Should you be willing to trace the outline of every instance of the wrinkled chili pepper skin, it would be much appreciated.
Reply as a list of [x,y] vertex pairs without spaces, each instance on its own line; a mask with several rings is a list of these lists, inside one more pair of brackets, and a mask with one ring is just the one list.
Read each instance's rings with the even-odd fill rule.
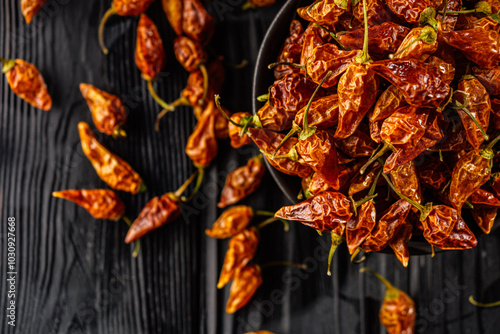
[[154,0],[113,0],[112,6],[118,15],[123,16],[136,16],[140,14],[144,13],[149,6]]
[[[367,0],[366,5],[368,25],[369,27],[392,21],[390,13],[386,9],[382,1],[374,0]],[[364,20],[363,1],[358,1],[356,5],[352,8],[353,16],[361,22],[365,21]]]
[[339,150],[349,156],[354,158],[363,157],[367,157],[371,156],[373,152],[376,148],[376,145],[369,135],[369,131],[368,127],[364,124],[360,124],[354,133],[350,136],[342,140],[336,141],[336,145]]
[[416,313],[414,301],[405,293],[398,289],[398,295],[394,298],[390,298],[387,292],[378,315],[380,320],[380,321],[385,327],[388,334],[411,334],[415,332],[414,329],[415,325]]
[[81,83],[80,86],[81,95],[85,98],[92,115],[92,117],[97,129],[101,132],[108,135],[114,135],[116,136],[119,129],[126,121],[127,117],[124,105],[119,97],[101,90],[94,86],[86,83]]
[[[263,128],[274,131],[279,132],[286,130],[291,128],[293,121],[293,114],[288,114],[281,109],[279,109],[271,105],[268,100],[259,110],[257,113],[258,116]],[[304,106],[301,110],[305,108]]]
[[489,207],[489,208],[494,207],[500,208],[500,199],[499,199],[492,193],[486,190],[482,189],[479,189],[472,193],[468,200],[469,203],[473,204],[474,208]]
[[316,87],[314,83],[302,76],[294,73],[279,80],[275,81],[269,90],[269,101],[271,105],[280,110],[284,111],[286,115],[293,116],[302,108],[306,106]]
[[335,139],[345,139],[353,134],[368,111],[375,102],[377,94],[379,82],[378,76],[366,65],[355,62],[350,65],[339,81],[338,87],[339,105],[339,119],[337,128],[335,134]]
[[259,188],[265,171],[265,167],[263,163],[263,157],[259,155],[250,159],[246,165],[238,168],[231,172],[226,179],[225,185],[223,189],[219,203],[217,205],[220,209],[236,203],[248,196]]
[[491,174],[490,163],[490,159],[487,159],[478,154],[473,151],[470,151],[461,158],[456,164],[452,172],[450,188],[449,199],[455,209],[457,209],[459,213],[463,205],[467,198],[489,180]]
[[[301,55],[302,50],[303,38],[303,34],[304,30],[302,24],[297,20],[293,20],[290,25],[289,35],[282,46],[277,58],[277,62],[299,63]],[[289,74],[299,72],[298,68],[286,65],[279,65],[274,68],[274,73],[275,79],[280,79]]]
[[[255,128],[247,129],[250,134],[250,137],[260,150],[272,155],[285,136],[285,135],[273,132],[268,130]],[[312,173],[312,169],[310,167],[294,161],[288,158],[278,158],[274,159],[266,156],[267,161],[277,170],[289,175],[296,175],[302,178],[307,178]],[[292,137],[278,150],[277,155],[287,154],[297,142],[296,138]]]
[[71,201],[87,210],[94,218],[98,219],[119,220],[123,215],[125,211],[125,205],[114,191],[105,189],[94,189],[90,190],[67,190],[54,192],[51,194],[55,197],[65,199]]
[[182,30],[188,37],[199,42],[204,45],[209,42],[213,35],[215,27],[215,20],[206,10],[203,5],[199,0],[183,0],[182,25]]
[[[438,22],[438,30],[445,31],[454,31],[459,16],[455,14],[448,14],[443,18],[443,14],[436,15],[436,19]],[[440,6],[434,6],[437,10],[441,11],[445,9],[445,3],[446,5],[446,11],[459,11],[462,7],[462,0],[448,0],[447,2],[443,1]]]
[[409,23],[418,23],[419,21],[420,15],[425,8],[431,7],[431,2],[428,0],[405,0],[407,1],[399,0],[386,0],[385,2],[388,8],[395,14],[402,19]]
[[205,233],[212,238],[223,239],[231,237],[241,232],[248,226],[254,215],[253,210],[249,207],[245,205],[238,205],[230,208],[223,212],[221,216],[216,220],[210,229],[205,230]]
[[84,153],[91,162],[99,177],[113,189],[129,192],[135,194],[144,189],[144,185],[140,176],[134,171],[130,165],[111,152],[104,146],[100,143],[92,132],[88,124],[81,121],[78,125],[82,149]]
[[399,191],[404,195],[410,199],[420,204],[422,200],[422,192],[420,183],[420,179],[416,167],[414,160],[394,168],[390,173],[390,177],[392,182],[395,187]]
[[382,120],[392,115],[395,110],[406,105],[406,101],[402,92],[398,87],[394,85],[390,85],[378,98],[375,104],[373,112],[369,116],[370,122],[374,122]]
[[477,244],[477,240],[459,214],[457,210],[445,205],[435,205],[425,220],[422,222],[424,229],[423,237],[432,245],[442,249],[469,249],[475,247]]
[[153,21],[145,14],[141,14],[137,29],[136,47],[135,54],[135,61],[137,66],[141,72],[144,79],[149,80],[153,80],[161,71],[164,67],[166,62],[166,58],[161,37]]
[[431,108],[439,107],[448,98],[450,89],[449,85],[444,81],[440,72],[434,65],[425,63],[412,59],[395,59],[391,60],[383,60],[375,62],[369,65],[376,73],[383,77],[396,86],[401,90],[407,102],[411,105]]
[[180,64],[184,67],[186,71],[191,72],[197,70],[200,64],[207,61],[208,56],[202,45],[198,42],[194,40],[184,36],[179,36],[174,39],[174,49],[175,55]]
[[410,31],[401,44],[395,54],[395,58],[400,59],[406,59],[410,58],[422,61],[425,61],[432,54],[438,49],[438,42],[437,38],[433,43],[428,43],[422,40],[414,41],[420,37],[423,27],[416,27]]
[[380,131],[380,135],[381,139],[394,145],[401,145],[409,143],[413,144],[421,138],[422,138],[426,131],[426,125],[430,110],[428,109],[411,106],[404,106],[396,110],[388,117],[383,122]]
[[185,152],[193,162],[196,167],[204,168],[208,166],[217,155],[218,147],[215,131],[215,124],[217,116],[219,112],[215,106],[213,101],[209,101],[207,108],[201,115],[193,131],[189,137],[185,148]]
[[499,65],[500,57],[500,36],[498,32],[491,30],[485,30],[481,28],[474,28],[476,29],[444,32],[443,37],[447,44],[463,52],[468,59],[473,62],[484,68],[493,68]]
[[432,56],[428,58],[426,62],[433,65],[437,67],[439,71],[442,75],[443,76],[443,80],[449,85],[451,84],[454,79],[455,75],[455,67],[451,64],[442,59],[435,56]]
[[162,0],[162,6],[168,20],[172,28],[177,35],[182,35],[183,30],[182,29],[183,0]]
[[[200,70],[197,70],[190,72],[186,87],[181,91],[181,96],[187,100],[190,106],[194,108],[199,106],[198,102],[203,98],[204,93],[204,80],[202,72]],[[225,79],[225,70],[221,59],[217,59],[210,63],[207,69],[209,79],[207,97],[210,97],[220,93]],[[204,105],[206,108],[206,100]]]
[[498,208],[473,208],[472,213],[473,217],[477,224],[485,234],[489,234],[495,222],[497,216],[498,210]]
[[306,64],[308,59],[310,58],[315,48],[326,43],[322,36],[323,29],[316,26],[311,22],[304,32],[303,36],[302,49],[300,59],[300,64]]
[[358,209],[358,213],[356,217],[351,217],[346,226],[346,241],[348,248],[350,254],[353,254],[355,250],[359,247],[370,234],[376,224],[376,211],[375,207],[374,202],[370,200],[362,204],[360,208]]
[[[458,90],[465,92],[467,95],[466,97],[462,94],[456,94],[456,98],[460,103],[465,104],[465,97],[468,100],[467,108],[486,132],[488,129],[491,109],[491,104],[489,95],[483,85],[477,79],[472,77],[460,81],[458,85]],[[484,137],[478,127],[466,113],[461,109],[457,110],[465,129],[468,141],[478,153],[479,151],[479,147],[484,141]]]
[[389,244],[392,249],[397,257],[404,267],[408,266],[409,259],[409,255],[408,243],[412,236],[413,226],[407,223],[401,226],[400,226],[394,237]]
[[[319,129],[324,129],[332,127],[337,125],[338,121],[339,105],[338,98],[338,94],[332,94],[324,97],[318,98],[313,101],[309,110],[308,115],[307,121],[309,126],[313,127],[317,127]],[[303,124],[303,118],[305,113],[306,107],[304,107],[299,110],[295,116],[294,121],[296,124],[301,125]],[[261,121],[264,127],[267,128],[264,124],[261,117]]]
[[27,24],[30,24],[35,14],[40,10],[47,0],[21,0],[21,10]]
[[245,306],[250,300],[263,281],[260,267],[257,265],[247,265],[240,270],[236,276],[231,286],[229,298],[226,307],[226,313],[231,314]]
[[308,7],[297,8],[297,14],[305,20],[321,25],[328,27],[332,27],[339,21],[339,17],[346,11],[339,7],[335,4],[335,0],[324,0],[316,4],[308,11]]
[[392,240],[399,228],[403,225],[411,209],[411,205],[405,200],[401,199],[390,206],[390,208],[383,214],[374,228],[362,244],[361,247],[365,252],[377,252],[387,247]]
[[13,67],[5,73],[9,85],[11,90],[22,99],[37,108],[47,111],[51,109],[52,105],[52,100],[50,96],[45,82],[39,70],[32,64],[20,59],[16,59]]
[[423,184],[430,187],[435,189],[440,190],[446,185],[450,178],[450,173],[447,165],[436,158],[426,160],[425,164],[420,165],[418,169],[418,173],[419,177]]
[[248,262],[254,257],[259,241],[259,237],[257,229],[252,227],[252,228],[242,230],[242,231],[232,237],[229,242],[229,247],[226,253],[222,269],[217,286],[217,288],[221,289],[234,278],[238,275],[240,270],[247,265]]
[[[364,174],[357,174],[350,183],[348,193],[349,196],[352,196],[362,191],[370,188],[379,172],[380,172],[382,166],[381,166],[379,162],[375,162],[371,164]],[[380,177],[378,183],[382,182]]]
[[159,197],[155,197],[148,202],[141,211],[138,217],[134,221],[129,229],[125,239],[126,244],[132,242],[142,237],[146,234],[176,219],[181,213],[181,202],[176,199],[171,193],[167,193]]
[[481,68],[473,67],[472,71],[474,76],[478,79],[485,88],[490,95],[500,95],[500,67],[496,67],[488,69],[486,68]]
[[337,161],[338,161],[336,149],[332,134],[324,130],[317,130],[310,137],[298,141],[295,147],[304,164],[310,167],[330,186],[335,190],[339,189],[338,171]]
[[[251,139],[246,132],[243,136],[239,136],[241,128],[236,126],[229,122],[228,125],[228,130],[231,146],[234,148],[238,148],[245,145],[250,143]],[[240,124],[241,120],[245,120],[250,118],[251,116],[248,112],[239,112],[232,115],[231,118],[235,123]]]
[[[386,58],[390,54],[395,53],[407,34],[409,33],[410,29],[392,22],[385,22],[381,24],[373,26],[369,28],[369,54],[376,59]],[[358,50],[362,50],[364,34],[364,28],[358,29],[339,36],[338,37],[339,41],[347,48]]]
[[295,205],[283,207],[275,213],[275,217],[289,220],[298,221],[305,225],[320,231],[334,231],[337,235],[342,235],[346,224],[352,216],[351,203],[346,196],[338,192],[326,191]]

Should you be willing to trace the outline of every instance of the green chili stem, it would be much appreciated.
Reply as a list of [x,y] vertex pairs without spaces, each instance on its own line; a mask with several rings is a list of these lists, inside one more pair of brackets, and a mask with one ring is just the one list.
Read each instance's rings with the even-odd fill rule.
[[[134,241],[135,246],[132,255],[135,259],[137,257],[140,249],[140,239]],[[121,218],[129,227],[133,224],[132,223],[128,217],[126,216],[122,216]]]
[[336,250],[340,244],[342,244],[345,240],[343,237],[335,233],[331,232],[331,240],[332,242],[328,258],[328,264],[327,275],[331,277],[331,266],[332,260]]
[[395,150],[393,146],[388,142],[384,141],[384,143],[381,149],[368,160],[362,167],[359,172],[362,176],[364,174],[366,170],[372,163],[378,159],[390,149]]
[[261,102],[265,102],[269,100],[269,93],[265,94],[263,94],[257,97],[257,101]]
[[216,93],[214,97],[215,103],[217,108],[228,121],[235,126],[242,128],[243,128],[243,125],[241,125],[233,121],[226,113],[222,108],[220,104],[220,96],[217,94]]
[[369,201],[378,196],[378,194],[373,194],[375,195],[369,195],[362,199],[358,201],[354,202],[353,201],[353,205],[356,209],[365,203]]
[[289,231],[289,224],[286,220],[279,218],[272,217],[264,221],[257,225],[257,229],[259,229],[259,230],[268,225],[274,222],[279,221],[283,223],[284,227],[284,231],[287,232]]
[[421,34],[420,36],[414,39],[411,43],[406,46],[401,50],[395,54],[389,56],[390,59],[393,59],[398,56],[403,52],[409,48],[414,44],[423,39],[426,36]]
[[352,49],[346,47],[342,44],[338,38],[337,34],[336,34],[325,27],[319,24],[315,23],[314,24],[315,26],[320,28],[324,30],[329,33],[332,38],[343,50],[348,51],[352,51]]
[[174,197],[179,198],[180,198],[182,194],[192,182],[195,178],[196,176],[199,172],[200,168],[199,168],[173,193]]
[[450,179],[445,185],[441,191],[441,193],[444,193],[447,188],[451,183],[452,180]]
[[105,25],[110,16],[117,14],[116,13],[114,6],[113,6],[109,9],[108,9],[102,18],[99,26],[98,33],[98,37],[99,43],[103,52],[106,56],[109,52],[104,42],[104,36],[103,36]]
[[256,215],[265,216],[273,217],[275,216],[275,212],[268,211],[262,210],[257,210],[253,213]]
[[384,284],[387,289],[396,289],[389,281],[377,272],[369,268],[365,267],[364,267],[360,269],[360,272],[363,273],[367,272],[371,274],[381,281]]
[[275,157],[280,148],[287,142],[289,138],[290,138],[297,133],[298,133],[303,130],[294,122],[293,121],[291,130],[287,133],[275,150],[273,154],[273,157]]
[[442,15],[441,22],[442,23],[443,23],[446,16],[448,12],[447,11],[448,0],[445,0],[444,5],[444,11],[442,11],[443,17]]
[[350,259],[351,263],[355,263],[358,264],[366,260],[366,256],[362,255],[364,256],[360,259],[358,260],[355,260],[358,255],[363,251],[361,248],[362,247],[358,247],[351,256]]
[[500,301],[498,301],[490,303],[481,303],[476,301],[472,295],[469,298],[469,302],[473,305],[479,307],[484,307],[486,308],[500,306]]
[[362,52],[363,58],[364,58],[362,62],[365,63],[369,61],[370,61],[370,57],[368,53],[369,41],[369,30],[368,26],[367,9],[366,0],[363,0],[363,5],[364,25],[364,39]]
[[299,135],[299,140],[303,140],[311,136],[316,131],[316,127],[312,126],[309,126],[308,121],[308,116],[310,108],[315,97],[317,93],[323,84],[326,80],[332,73],[332,71],[328,71],[327,73],[320,83],[316,88],[308,102],[303,117],[303,127],[301,132]]
[[465,107],[462,107],[461,110],[466,113],[466,114],[475,124],[478,128],[481,133],[482,134],[485,141],[489,140],[489,137],[485,132],[483,128],[479,123],[472,113]]
[[5,65],[6,63],[7,65],[8,60],[2,57],[0,57],[0,62]]
[[122,127],[123,126],[117,126],[113,131],[113,135],[112,133],[113,138],[122,137],[120,138],[125,138],[127,137],[127,133],[126,132]]
[[245,133],[246,133],[251,124],[253,124],[252,122],[253,120],[251,116],[245,123],[239,134],[241,138]]
[[500,140],[500,135],[498,136],[491,141],[486,148],[486,149],[490,149],[491,150],[496,143]]
[[208,91],[209,81],[209,75],[206,66],[203,64],[199,64],[199,66],[198,67],[202,74],[203,78],[203,93],[202,98],[198,100],[198,105],[203,105],[206,99]]
[[439,158],[440,162],[444,162],[442,151],[441,149],[438,150]]
[[296,267],[302,269],[307,269],[307,265],[302,263],[297,263],[289,261],[271,261],[273,262],[268,262],[262,265],[261,266],[262,269],[271,267],[280,266],[285,266]]
[[471,10],[455,11],[438,11],[438,13],[443,14],[445,13],[450,14],[462,14],[475,13],[479,11],[476,9],[469,9]]
[[156,132],[159,132],[159,124],[161,119],[170,111],[174,111],[176,107],[181,106],[185,106],[189,105],[189,101],[184,97],[180,96],[177,100],[168,105],[172,108],[164,109],[163,109],[157,116],[154,127]]
[[200,167],[198,167],[198,175],[194,190],[193,191],[188,197],[181,197],[181,201],[184,202],[188,202],[192,200],[199,190],[203,181],[204,177],[204,168]]
[[475,208],[474,207],[470,202],[466,201],[463,203],[465,204],[471,209]]
[[370,196],[374,195],[375,190],[378,182],[379,178],[383,172],[382,167],[379,172],[376,176],[372,185],[369,191],[368,196]]
[[150,93],[153,98],[163,109],[174,110],[174,108],[159,97],[156,93],[154,89],[153,82],[152,80],[147,80],[147,86]]

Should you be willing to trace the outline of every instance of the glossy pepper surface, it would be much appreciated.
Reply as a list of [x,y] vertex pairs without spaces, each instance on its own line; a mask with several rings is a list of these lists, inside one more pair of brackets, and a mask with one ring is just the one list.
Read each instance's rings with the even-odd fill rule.
[[252,264],[254,265],[248,265],[242,268],[235,277],[230,290],[230,295],[226,307],[226,313],[232,314],[246,305],[263,282],[260,266]]
[[223,239],[231,237],[235,235],[243,230],[248,226],[254,215],[253,210],[249,207],[245,205],[237,205],[239,206],[234,206],[224,211],[220,217],[215,221],[211,228],[206,230],[205,233],[209,236],[213,238]]
[[80,189],[72,189],[68,190],[58,191],[51,193],[55,197],[65,199],[71,201],[87,210],[94,218],[99,219],[119,220],[123,215],[125,211],[125,205],[114,191],[105,189],[94,189],[90,190]]
[[145,14],[141,14],[137,29],[137,34],[135,56],[135,62],[145,80],[152,80],[161,72],[165,65],[166,59],[162,40],[157,28],[151,19]]

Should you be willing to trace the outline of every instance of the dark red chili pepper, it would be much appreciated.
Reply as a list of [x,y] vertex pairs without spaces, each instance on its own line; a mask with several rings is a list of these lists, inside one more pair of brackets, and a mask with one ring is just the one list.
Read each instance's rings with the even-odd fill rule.
[[478,225],[485,234],[489,234],[495,222],[497,216],[498,210],[498,208],[494,207],[496,208],[475,208],[472,210],[472,214],[474,219]]
[[425,163],[419,165],[418,170],[418,174],[420,179],[425,185],[433,188],[439,190],[441,190],[450,179],[450,173],[448,168],[446,164],[442,162],[437,158],[430,158],[425,160]]
[[[277,62],[294,63],[299,63],[302,50],[303,38],[303,34],[304,30],[302,24],[297,20],[293,20],[290,25],[290,31],[289,35],[282,46],[277,58]],[[279,65],[274,68],[274,75],[276,79],[280,79],[289,74],[300,71],[297,67],[285,65]]]
[[389,244],[392,249],[397,257],[404,267],[408,267],[409,258],[409,254],[408,243],[412,236],[413,227],[411,223],[406,222],[404,225],[400,226],[398,230],[393,238]]
[[161,71],[164,67],[166,62],[166,58],[161,37],[153,21],[146,14],[141,14],[137,29],[137,34],[135,56],[135,61],[137,66],[141,72],[144,79],[151,82]]
[[[352,196],[362,191],[370,188],[377,177],[380,171],[382,166],[377,161],[369,166],[367,170],[362,174],[357,174],[352,180],[349,185],[348,196]],[[380,179],[378,183],[381,183],[383,180]]]
[[369,118],[370,122],[376,122],[384,119],[392,115],[395,110],[406,105],[406,101],[402,92],[398,87],[394,85],[390,85],[378,98],[376,102],[372,113],[369,114]]
[[231,286],[229,298],[226,307],[226,313],[232,314],[247,304],[263,281],[260,267],[254,264],[245,266],[237,273]]
[[380,131],[380,135],[381,139],[394,145],[403,145],[408,143],[412,146],[425,134],[426,130],[427,120],[431,111],[430,109],[420,108],[412,106],[403,106],[393,112],[391,116],[387,117],[383,122]]
[[358,209],[357,216],[352,216],[346,225],[346,241],[350,254],[353,254],[361,245],[364,241],[370,234],[376,224],[376,209],[373,201],[370,200],[361,205],[362,206]]
[[495,207],[500,208],[500,199],[498,199],[495,195],[488,191],[483,189],[479,189],[472,193],[471,196],[466,200],[474,206],[474,208],[490,207]]
[[481,83],[485,88],[490,95],[500,95],[500,67],[488,68],[484,68],[472,67],[472,71],[474,75]]
[[281,109],[279,109],[275,106],[273,106],[267,101],[259,110],[257,113],[263,128],[273,131],[280,132],[291,128],[294,119],[293,113],[289,115]]
[[386,0],[385,3],[390,10],[399,17],[409,23],[419,23],[420,15],[426,8],[431,7],[431,3],[430,0],[408,0],[404,1],[400,0]]
[[[338,121],[338,115],[339,109],[338,96],[337,94],[333,94],[327,96],[318,98],[313,100],[307,115],[307,122],[309,126],[314,127],[318,129],[326,129],[337,125]],[[305,112],[306,106],[299,110],[295,116],[294,121],[297,124],[303,124],[303,119]],[[264,128],[268,127],[263,123]]]
[[183,0],[182,25],[183,32],[190,38],[199,42],[204,45],[205,45],[209,42],[213,35],[215,27],[215,20],[206,10],[203,5],[199,0]]
[[295,117],[295,115],[301,108],[305,107],[316,87],[314,83],[302,76],[294,73],[274,82],[274,83],[269,90],[269,101],[272,106],[283,112],[290,117]]
[[[391,15],[382,2],[377,0],[366,0],[367,21],[369,27],[392,21]],[[353,16],[361,22],[365,21],[364,20],[363,1],[359,1],[353,6],[352,10]]]
[[336,141],[336,147],[341,151],[347,155],[354,158],[361,157],[368,157],[372,155],[376,148],[375,142],[370,138],[369,133],[369,129],[365,124],[361,123],[356,130],[352,135],[342,140]]
[[453,65],[447,62],[442,59],[435,56],[432,56],[427,59],[427,63],[431,64],[437,67],[443,77],[443,79],[449,86],[454,79],[455,75],[455,69]]
[[297,9],[297,14],[305,20],[321,25],[328,27],[332,27],[338,22],[339,18],[346,10],[338,7],[335,0],[322,0],[314,3],[310,6]]

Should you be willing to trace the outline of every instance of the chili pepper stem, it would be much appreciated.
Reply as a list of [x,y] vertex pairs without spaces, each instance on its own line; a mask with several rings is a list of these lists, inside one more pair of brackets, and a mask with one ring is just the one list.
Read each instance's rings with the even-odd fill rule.
[[198,169],[179,187],[173,194],[174,197],[179,198],[183,195],[182,194],[192,182],[195,178],[199,172],[200,169]]
[[170,105],[160,98],[154,90],[153,81],[152,79],[148,80],[147,79],[147,84],[148,90],[153,98],[163,109],[167,109],[171,111],[173,111],[175,108]]
[[118,137],[122,138],[126,138],[127,136],[127,134],[125,130],[120,126],[116,128],[115,128],[112,135],[114,139],[115,138],[119,138]]
[[255,8],[255,4],[254,6],[250,1],[248,1],[242,6],[242,10],[246,10],[253,9]]
[[308,268],[306,264],[300,263],[296,263],[289,261],[271,261],[273,262],[268,262],[260,266],[262,270],[263,269],[278,266],[283,266],[296,267],[304,270]]
[[[484,130],[477,120],[467,108],[463,105],[457,101],[455,101],[455,103],[462,111],[466,113],[466,114],[475,124],[476,125],[483,136],[485,141],[489,140],[489,137]],[[456,91],[455,93],[459,92],[460,91]]]
[[268,69],[272,69],[277,66],[282,65],[290,66],[298,68],[303,70],[306,71],[306,65],[296,64],[298,63],[286,62],[276,62],[268,65]]
[[490,151],[493,147],[493,146],[497,144],[497,143],[500,139],[500,135],[496,137],[488,144],[489,145],[485,148],[488,150],[489,149]]
[[331,240],[332,242],[331,247],[329,252],[327,268],[327,275],[330,276],[332,275],[331,270],[331,265],[335,252],[339,245],[343,243],[345,240],[343,237],[335,233],[331,232]]
[[104,38],[103,33],[104,35],[104,30],[107,20],[112,16],[116,14],[116,12],[114,6],[112,6],[112,7],[108,9],[102,18],[99,26],[98,33],[98,39],[103,53],[107,55],[109,52],[104,42]]
[[261,102],[265,102],[269,100],[269,93],[265,94],[263,94],[257,97],[257,101]]
[[326,80],[332,73],[332,71],[328,71],[327,73],[320,83],[316,88],[308,102],[303,117],[303,126],[302,130],[299,135],[299,140],[303,140],[306,139],[315,133],[316,129],[317,128],[313,126],[309,126],[308,121],[308,115],[313,101],[317,93],[323,84]]
[[261,210],[257,210],[253,213],[256,215],[265,216],[273,217],[275,216],[275,212]]
[[209,79],[209,75],[206,67],[204,64],[200,64],[199,66],[199,70],[201,71],[203,78],[203,92],[202,99],[201,97],[198,101],[198,105],[203,105],[206,99],[208,93]]
[[381,169],[378,174],[377,174],[371,187],[370,188],[368,195],[369,196],[373,196],[376,188],[376,186],[381,175],[383,171],[382,169]]
[[342,44],[338,38],[337,34],[336,34],[320,24],[314,23],[314,26],[318,27],[324,30],[329,33],[329,34],[332,38],[343,50],[348,51],[352,51],[352,49],[346,47]]
[[475,208],[474,207],[470,202],[466,201],[463,203],[465,204],[471,209]]
[[439,28],[437,27],[438,23],[436,19],[435,20],[436,13],[435,9],[433,7],[429,7],[425,9],[424,10],[420,15],[419,22],[420,25],[423,26],[427,24],[431,25],[436,32]]
[[353,263],[354,263],[358,264],[366,260],[366,256],[362,255],[364,256],[360,259],[358,260],[355,260],[358,255],[363,251],[361,248],[362,247],[358,247],[351,256],[350,260],[352,264]]
[[273,157],[275,157],[280,148],[294,135],[302,130],[295,122],[294,123],[293,121],[291,130],[287,133],[275,150],[273,154]]
[[199,190],[203,181],[204,177],[204,168],[200,167],[198,167],[198,175],[194,190],[193,191],[188,197],[186,197],[182,196],[181,199],[182,202],[188,202],[192,200]]
[[173,108],[164,109],[158,114],[155,123],[154,127],[156,132],[159,132],[159,124],[162,118],[170,111],[174,111],[175,108],[179,106],[185,106],[189,105],[189,101],[185,98],[181,96],[176,100],[170,104],[168,105],[172,107]]
[[1,57],[0,58],[0,62],[1,62],[3,66],[2,67],[2,73],[6,73],[7,72],[15,66],[15,60],[13,59],[5,59]]
[[387,290],[386,291],[386,298],[390,300],[397,298],[399,294],[399,290],[392,285],[389,281],[377,272],[369,268],[365,267],[364,267],[360,269],[360,272],[363,273],[367,272],[373,275],[374,276],[384,284]]
[[232,63],[228,61],[225,59],[223,59],[223,64],[230,68],[238,70],[241,69],[245,68],[248,64],[248,60],[244,59],[238,64]]
[[363,0],[363,4],[364,26],[364,35],[363,48],[361,53],[356,57],[355,61],[359,63],[364,64],[371,62],[371,59],[368,52],[369,40],[369,31],[367,13],[367,9],[366,0]]
[[[436,31],[432,28],[428,27],[424,27],[421,31],[420,36],[416,38],[410,43],[401,50],[395,54],[389,55],[389,58],[392,59],[396,57],[409,48],[414,44],[421,40],[423,40],[427,43],[432,43],[436,41],[437,35]],[[426,29],[426,28],[430,28],[431,29]]]
[[393,150],[395,150],[393,146],[388,142],[384,141],[384,143],[381,149],[368,160],[362,167],[359,172],[362,176],[364,174],[366,170],[372,163],[378,159],[390,149]]
[[[132,255],[135,259],[138,255],[140,248],[140,241],[139,239],[135,241],[134,242],[134,250],[132,254]],[[121,218],[129,227],[133,224],[132,223],[128,217],[126,216],[122,216]]]
[[484,308],[495,307],[500,306],[500,301],[498,301],[490,303],[481,303],[475,300],[473,296],[471,296],[473,295],[469,296],[469,302],[473,305],[479,307],[486,307]]
[[226,113],[222,108],[220,104],[220,96],[217,94],[214,95],[214,100],[217,108],[228,121],[229,122],[235,126],[242,128],[244,127],[244,126],[233,121]]
[[268,225],[274,222],[279,221],[283,223],[284,227],[284,231],[287,232],[289,231],[289,225],[288,221],[285,220],[280,218],[270,217],[272,218],[269,218],[257,225],[257,229],[259,230]]
[[239,133],[239,136],[242,137],[243,137],[252,123],[252,119],[251,117],[247,119],[243,127]]
[[442,14],[442,17],[440,22],[443,23],[446,16],[448,12],[447,13],[448,0],[445,0],[444,5],[444,10]]

